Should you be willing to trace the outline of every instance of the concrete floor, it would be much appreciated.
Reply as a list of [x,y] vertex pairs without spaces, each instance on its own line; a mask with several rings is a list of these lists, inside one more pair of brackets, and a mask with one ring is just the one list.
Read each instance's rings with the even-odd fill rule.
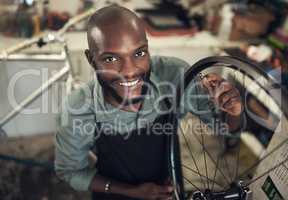
[[[41,167],[33,167],[17,163],[13,161],[8,161],[0,160],[0,199],[3,200],[72,200],[88,200],[91,194],[87,193],[83,193],[75,192],[57,178],[52,170]],[[14,156],[21,159],[33,159],[40,162],[53,164],[54,157],[53,152],[54,152],[53,135],[49,134],[50,135],[25,137],[21,138],[10,139],[0,144],[0,154]]]

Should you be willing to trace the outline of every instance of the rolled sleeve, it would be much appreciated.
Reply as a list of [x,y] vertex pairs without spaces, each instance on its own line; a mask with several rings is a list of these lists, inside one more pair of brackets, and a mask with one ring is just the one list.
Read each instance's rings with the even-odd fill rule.
[[96,173],[96,169],[95,169],[89,168],[91,169],[86,169],[79,171],[73,173],[73,175],[70,180],[70,186],[74,189],[80,191],[88,191],[91,183]]
[[89,166],[89,161],[88,156],[89,152],[88,145],[89,144],[83,145],[83,142],[79,142],[73,137],[68,138],[69,131],[63,129],[56,134],[55,143],[55,170],[58,177],[66,182],[74,189],[80,191],[85,191],[89,190],[89,186],[92,180],[96,173],[96,169]]
[[96,173],[95,167],[90,165],[89,158],[89,152],[94,144],[94,139],[95,121],[93,113],[86,112],[74,114],[70,113],[65,109],[61,113],[57,118],[57,132],[55,138],[55,161],[54,163],[56,175],[62,180],[66,182],[74,189],[78,191],[88,191],[92,180]]

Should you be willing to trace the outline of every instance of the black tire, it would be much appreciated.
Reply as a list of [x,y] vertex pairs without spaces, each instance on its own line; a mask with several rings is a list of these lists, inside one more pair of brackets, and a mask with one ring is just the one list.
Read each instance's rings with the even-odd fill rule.
[[[283,114],[288,117],[288,93],[283,86],[281,86],[276,78],[267,73],[260,67],[255,64],[239,58],[227,56],[217,56],[206,58],[199,61],[195,64],[185,73],[184,86],[184,91],[189,84],[191,80],[195,79],[198,74],[202,71],[216,64],[221,63],[225,64],[226,67],[236,69],[240,71],[254,80],[258,83],[260,87],[270,94],[270,90],[276,88],[278,92],[272,94],[275,101],[282,110]],[[177,132],[178,128],[178,124],[177,109],[179,109],[180,102],[183,91],[181,91],[179,86],[177,93],[176,110],[176,114],[170,116],[173,121],[174,129],[173,135],[170,135],[168,140],[169,150],[169,171],[173,181],[174,186],[177,186],[175,190],[176,196],[178,195],[177,200],[185,200],[185,193],[182,174],[181,161],[181,157],[179,144],[179,140]],[[269,83],[265,85],[262,85],[254,78],[260,75],[264,77]]]

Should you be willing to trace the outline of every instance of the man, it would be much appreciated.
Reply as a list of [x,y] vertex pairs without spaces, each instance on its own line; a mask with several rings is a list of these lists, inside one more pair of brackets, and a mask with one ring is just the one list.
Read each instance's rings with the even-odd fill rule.
[[[169,181],[167,173],[165,133],[161,132],[164,126],[160,129],[160,133],[154,134],[156,129],[154,125],[164,125],[168,123],[165,111],[172,106],[161,96],[171,96],[172,88],[177,86],[183,74],[183,69],[187,69],[189,65],[183,61],[175,58],[161,57],[149,57],[148,44],[143,24],[139,18],[132,12],[124,8],[116,6],[111,6],[100,9],[89,19],[87,35],[89,49],[85,53],[89,62],[96,72],[97,80],[82,88],[71,93],[63,106],[61,115],[59,119],[59,128],[56,138],[56,157],[55,166],[57,175],[70,184],[76,190],[89,190],[93,192],[94,199],[170,199],[173,188]],[[228,116],[228,122],[231,131],[239,128],[239,119],[242,109],[239,92],[227,82],[215,74],[211,74],[203,79],[202,86],[207,88],[216,103]],[[88,152],[93,148],[97,158],[96,167],[89,167]],[[209,114],[201,118],[207,121],[212,118]]]

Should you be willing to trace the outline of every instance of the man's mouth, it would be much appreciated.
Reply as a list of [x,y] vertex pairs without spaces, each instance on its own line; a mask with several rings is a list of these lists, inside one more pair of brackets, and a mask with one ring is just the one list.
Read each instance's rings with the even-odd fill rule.
[[120,86],[131,87],[135,86],[142,80],[139,78],[134,80],[122,82],[119,83]]

